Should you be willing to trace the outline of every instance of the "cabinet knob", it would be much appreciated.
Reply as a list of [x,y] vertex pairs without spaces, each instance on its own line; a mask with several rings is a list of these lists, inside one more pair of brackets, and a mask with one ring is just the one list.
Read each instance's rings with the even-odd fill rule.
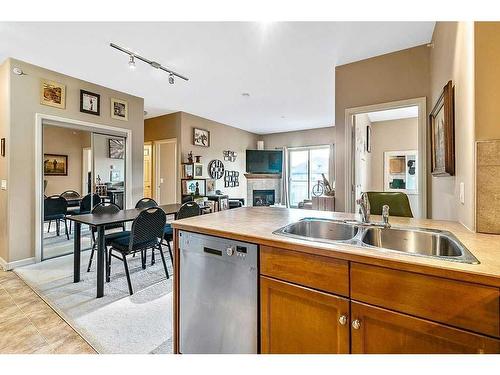
[[361,324],[360,320],[356,319],[352,321],[352,328],[357,330],[358,329],[360,328]]
[[345,325],[347,322],[347,316],[345,315],[341,315],[338,320],[341,325]]

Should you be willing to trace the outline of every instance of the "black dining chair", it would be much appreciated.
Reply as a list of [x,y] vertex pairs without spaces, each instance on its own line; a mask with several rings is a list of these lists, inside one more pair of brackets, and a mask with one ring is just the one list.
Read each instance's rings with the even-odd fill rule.
[[135,208],[141,209],[148,208],[157,207],[158,205],[156,201],[151,198],[142,198],[136,203]]
[[[133,221],[131,230],[129,235],[111,241],[108,257],[106,277],[106,281],[110,282],[111,268],[111,261],[112,257],[122,260],[127,279],[130,296],[133,292],[127,261],[127,255],[141,252],[142,258],[142,268],[145,269],[145,257],[147,249],[159,250],[161,256],[167,279],[169,278],[169,275],[164,255],[162,249],[161,239],[163,235],[163,230],[166,220],[166,215],[164,211],[158,207],[153,207],[140,212],[136,219]],[[114,254],[113,252],[119,252],[121,257]]]
[[[69,215],[78,215],[89,214],[95,206],[101,203],[101,197],[97,194],[93,193],[95,194],[88,194],[84,196],[80,202],[80,203],[79,207],[68,212]],[[70,233],[71,231],[71,221],[70,223]]]
[[80,203],[78,199],[82,197],[81,196],[77,191],[73,190],[67,190],[60,194],[61,197],[65,198],[68,202],[68,207],[78,207]]
[[[202,211],[199,205],[195,201],[191,201],[183,204],[180,208],[176,215],[176,220],[182,219],[190,217],[197,216],[201,215]],[[168,248],[171,260],[173,266],[173,257],[170,242],[173,241],[173,229],[168,222],[164,227],[163,239],[165,240]]]
[[65,231],[68,241],[69,237],[67,222],[66,218],[67,206],[67,201],[63,198],[57,195],[53,195],[48,197],[44,199],[44,222],[49,222],[48,228],[48,232],[50,232],[51,221],[55,221],[56,225],[56,233],[58,237],[60,234],[60,222],[64,220],[65,227]]
[[[105,234],[105,245],[106,263],[107,261],[107,247],[110,246],[111,242],[116,239],[121,237],[130,235],[130,232],[125,230],[125,223],[117,223],[115,224],[110,224],[105,226],[105,231],[109,230],[118,229],[123,229],[121,231]],[[102,202],[94,207],[91,214],[113,214],[117,213],[121,210],[119,206],[113,203],[106,203]],[[87,272],[90,272],[93,259],[97,246],[96,236],[97,228],[92,226],[91,231],[93,242],[87,270]]]

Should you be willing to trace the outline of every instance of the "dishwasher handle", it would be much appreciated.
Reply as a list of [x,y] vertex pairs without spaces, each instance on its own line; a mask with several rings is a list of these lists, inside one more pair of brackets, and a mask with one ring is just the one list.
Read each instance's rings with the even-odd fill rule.
[[204,247],[203,250],[206,253],[208,253],[213,255],[222,256],[223,254],[221,250],[218,250],[207,247]]

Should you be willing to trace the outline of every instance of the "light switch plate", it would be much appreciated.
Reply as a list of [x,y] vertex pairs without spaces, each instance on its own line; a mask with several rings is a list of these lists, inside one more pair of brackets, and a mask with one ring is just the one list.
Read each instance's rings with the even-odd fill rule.
[[164,179],[162,178],[160,178],[160,183],[164,183]]
[[459,192],[459,196],[460,202],[461,204],[465,204],[465,187],[464,182],[461,182],[460,185]]
[[7,180],[1,180],[1,189],[3,190],[7,190]]

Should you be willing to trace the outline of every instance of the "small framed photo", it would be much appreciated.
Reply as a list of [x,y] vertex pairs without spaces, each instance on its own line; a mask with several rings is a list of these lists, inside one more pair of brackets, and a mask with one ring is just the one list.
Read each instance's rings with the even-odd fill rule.
[[215,179],[209,179],[206,181],[207,195],[215,195],[215,191],[216,181]]
[[65,93],[66,88],[64,84],[44,79],[40,79],[40,103],[44,105],[55,107],[61,109],[65,109]]
[[193,128],[193,144],[196,146],[209,147],[210,145],[210,132],[207,130],[197,128]]
[[44,154],[44,176],[68,176],[68,155],[48,154]]
[[100,95],[98,94],[83,90],[80,90],[80,112],[91,114],[99,116],[100,114]]
[[121,181],[121,175],[119,170],[112,170],[110,173],[110,181],[113,182],[117,182]]
[[120,99],[112,98],[111,99],[111,118],[126,121],[128,121],[128,102]]
[[203,177],[203,164],[199,163],[194,163],[194,176],[195,178],[199,178]]
[[125,143],[123,139],[111,139],[111,138],[107,141],[109,141],[109,158],[114,159],[124,159],[125,151]]

